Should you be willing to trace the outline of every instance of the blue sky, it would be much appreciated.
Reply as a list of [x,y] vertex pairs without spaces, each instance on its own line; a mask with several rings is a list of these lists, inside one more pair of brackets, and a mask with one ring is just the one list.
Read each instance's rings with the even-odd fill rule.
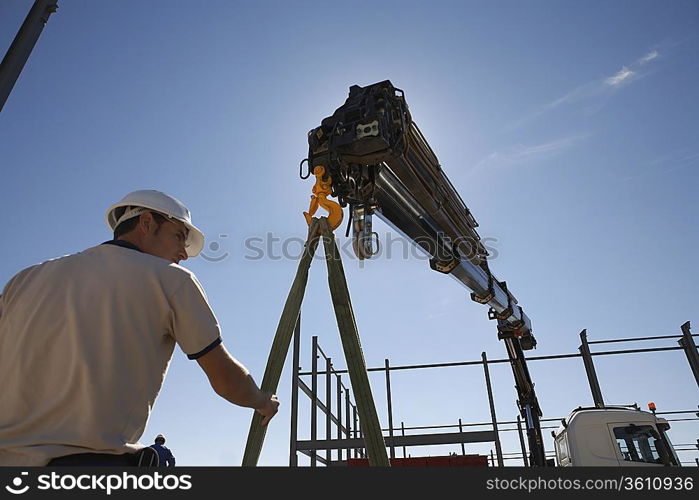
[[[698,274],[695,258],[699,220],[696,197],[699,180],[699,7],[695,1],[541,2],[355,2],[338,6],[324,2],[137,1],[103,2],[64,0],[51,18],[0,117],[1,196],[8,216],[0,269],[3,284],[23,267],[60,255],[76,252],[109,238],[103,210],[132,189],[156,188],[171,193],[187,203],[207,238],[207,256],[184,263],[200,277],[221,324],[226,345],[261,380],[276,325],[296,269],[294,258],[278,258],[285,240],[292,251],[307,230],[301,212],[307,208],[312,182],[298,179],[298,163],[307,153],[306,133],[345,101],[350,84],[366,85],[387,79],[404,90],[412,115],[497,254],[490,267],[510,287],[531,318],[540,355],[577,352],[579,331],[587,327],[591,339],[677,334],[684,321],[697,323]],[[505,357],[505,352],[486,313],[457,282],[430,270],[427,261],[418,255],[404,257],[396,251],[360,265],[347,254],[345,265],[367,365],[431,363]],[[142,442],[164,433],[182,465],[239,465],[251,414],[214,396],[199,367],[177,350]],[[414,426],[483,421],[490,419],[480,367],[396,373],[392,382],[394,421]],[[660,411],[696,408],[699,392],[682,351],[595,358],[607,403],[656,402]],[[592,403],[580,359],[530,364],[545,417],[563,417],[574,407]],[[314,264],[303,310],[302,367],[310,368],[310,339],[313,334],[342,367],[341,352],[323,262]],[[261,460],[264,465],[288,464],[290,390],[289,359],[278,391],[283,407],[270,426]],[[511,420],[517,413],[510,367],[498,365],[491,368],[498,417]],[[7,0],[0,3],[0,49],[10,44],[32,2]],[[674,423],[670,436],[677,444],[696,441],[697,421]],[[382,374],[371,375],[382,425],[387,426]],[[250,238],[279,239],[261,259],[251,259]],[[456,446],[410,450],[412,456],[460,451]],[[383,222],[374,223],[382,241],[399,238]],[[303,398],[300,437],[308,437],[307,404]],[[510,432],[503,440],[506,451],[518,451]],[[470,447],[471,452],[488,453],[490,445]]]

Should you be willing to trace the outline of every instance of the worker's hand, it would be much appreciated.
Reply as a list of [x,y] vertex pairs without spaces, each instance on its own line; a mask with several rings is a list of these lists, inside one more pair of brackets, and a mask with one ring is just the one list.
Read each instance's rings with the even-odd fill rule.
[[264,417],[260,425],[265,427],[274,416],[278,412],[279,402],[276,395],[267,392],[262,394],[265,396],[263,398],[264,402],[262,407],[256,408],[256,411]]

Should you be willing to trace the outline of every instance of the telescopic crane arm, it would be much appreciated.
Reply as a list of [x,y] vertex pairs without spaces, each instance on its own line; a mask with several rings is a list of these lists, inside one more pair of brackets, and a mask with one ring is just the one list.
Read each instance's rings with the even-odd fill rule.
[[541,414],[523,352],[536,346],[529,319],[505,282],[497,280],[489,268],[486,250],[476,230],[477,222],[441,168],[436,156],[412,119],[402,91],[396,88],[387,80],[367,87],[351,86],[347,100],[333,115],[322,120],[321,125],[309,132],[308,176],[320,166],[324,167],[326,180],[331,180],[331,195],[336,197],[342,207],[349,205],[354,251],[360,259],[370,258],[375,252],[374,237],[371,224],[372,215],[377,214],[395,229],[419,245],[430,257],[430,268],[450,275],[472,291],[471,298],[478,303],[489,305],[489,318],[497,321],[499,338],[505,341],[515,380],[520,411],[527,425],[532,464],[546,465],[539,421]]

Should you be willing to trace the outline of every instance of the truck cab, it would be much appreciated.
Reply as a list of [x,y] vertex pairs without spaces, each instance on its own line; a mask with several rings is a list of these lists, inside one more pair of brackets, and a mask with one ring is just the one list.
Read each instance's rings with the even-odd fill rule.
[[575,410],[565,419],[561,420],[561,426],[553,433],[557,466],[679,466],[679,460],[666,433],[670,426],[666,420],[636,408],[621,407],[581,408]]

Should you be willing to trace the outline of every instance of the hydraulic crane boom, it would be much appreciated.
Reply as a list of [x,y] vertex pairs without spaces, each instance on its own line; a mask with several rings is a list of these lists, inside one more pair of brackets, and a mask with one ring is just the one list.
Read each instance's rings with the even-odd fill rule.
[[476,229],[479,225],[441,168],[436,156],[412,119],[402,91],[396,88],[387,80],[367,87],[351,86],[345,103],[308,134],[309,148],[308,158],[309,174],[317,166],[324,166],[326,174],[332,181],[332,193],[343,207],[349,205],[355,253],[361,260],[375,254],[371,218],[375,212],[394,228],[419,245],[430,257],[430,268],[452,276],[469,289],[473,300],[490,306],[489,318],[497,321],[499,338],[505,341],[516,384],[520,411],[527,425],[532,464],[546,465],[539,421],[541,414],[523,352],[536,346],[530,321],[505,283],[496,279],[489,268],[486,250]]

